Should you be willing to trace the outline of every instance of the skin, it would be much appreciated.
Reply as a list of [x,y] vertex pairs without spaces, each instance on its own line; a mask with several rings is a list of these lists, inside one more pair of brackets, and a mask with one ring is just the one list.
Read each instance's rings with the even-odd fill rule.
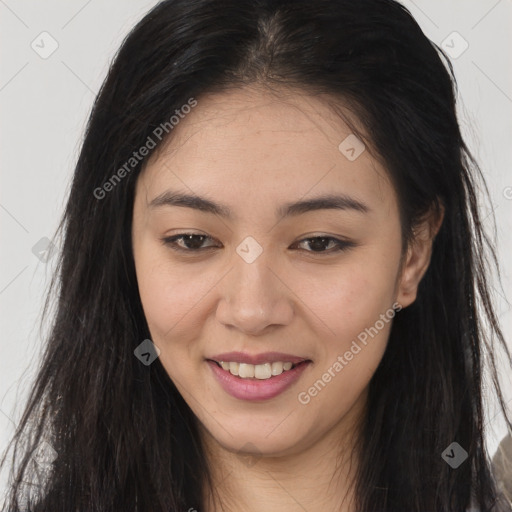
[[[215,487],[224,503],[215,507],[208,489],[204,489],[204,510],[291,511],[355,510],[351,483],[359,459],[355,445],[366,401],[368,385],[384,353],[392,321],[386,323],[336,376],[307,404],[299,403],[298,394],[306,391],[343,355],[361,332],[373,325],[397,302],[403,309],[415,300],[418,285],[430,261],[432,241],[438,228],[430,219],[417,228],[416,240],[406,249],[401,267],[401,231],[396,194],[384,168],[366,151],[350,162],[337,147],[352,131],[321,97],[283,89],[277,95],[255,86],[199,97],[197,106],[176,126],[165,146],[151,156],[137,182],[133,218],[133,249],[140,295],[154,344],[161,350],[159,360],[199,420],[203,441],[212,464]],[[222,390],[204,359],[228,350],[255,353],[277,350],[313,360],[296,384],[275,398],[258,403],[235,399]],[[369,212],[326,208],[283,219],[275,216],[276,206],[327,193],[345,194],[367,205]],[[232,219],[182,206],[150,206],[151,201],[168,190],[201,195],[230,207]],[[161,242],[163,237],[190,232],[209,236],[202,245],[215,247],[205,252],[178,253]],[[318,249],[303,239],[322,235],[353,241],[357,245],[335,253],[329,240]],[[255,239],[264,251],[249,264],[235,250],[248,235]],[[183,239],[175,243],[186,248]]]

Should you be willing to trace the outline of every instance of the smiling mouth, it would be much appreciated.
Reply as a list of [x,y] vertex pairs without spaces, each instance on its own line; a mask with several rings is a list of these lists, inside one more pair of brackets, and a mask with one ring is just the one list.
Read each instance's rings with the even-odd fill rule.
[[267,380],[294,369],[301,365],[311,362],[311,360],[304,360],[296,363],[279,361],[254,365],[249,363],[227,362],[209,359],[207,360],[215,363],[218,367],[234,376],[241,378],[239,379],[260,380]]

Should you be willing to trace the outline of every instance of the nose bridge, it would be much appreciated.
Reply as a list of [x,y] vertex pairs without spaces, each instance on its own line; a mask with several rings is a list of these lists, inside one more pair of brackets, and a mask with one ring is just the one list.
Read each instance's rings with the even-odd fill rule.
[[233,271],[234,284],[229,291],[230,300],[237,303],[238,307],[251,308],[251,304],[262,309],[269,306],[276,292],[276,282],[271,270],[271,251],[261,245],[253,237],[248,237],[239,244],[236,250],[237,255],[233,257],[234,273]]
[[270,251],[264,251],[257,255],[254,248],[249,246],[249,250],[244,254],[243,252],[248,246],[241,244],[237,249],[237,257],[234,258],[234,276],[238,284],[232,292],[239,299],[248,299],[251,303],[263,299],[269,299],[272,294],[272,289],[276,283],[272,283],[269,278],[272,274],[271,268]]
[[217,312],[218,320],[225,324],[230,324],[244,331],[258,332],[271,324],[285,324],[290,321],[293,310],[285,287],[277,277],[272,261],[273,255],[252,237],[247,237],[238,246],[232,260],[233,269],[223,287],[221,300]]

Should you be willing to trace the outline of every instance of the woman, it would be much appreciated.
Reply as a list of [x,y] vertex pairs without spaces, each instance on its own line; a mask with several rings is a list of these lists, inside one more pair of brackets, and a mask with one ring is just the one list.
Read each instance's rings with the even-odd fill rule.
[[[482,380],[483,356],[489,355],[493,374],[498,349],[511,361],[488,293],[486,254],[494,255],[481,226],[475,192],[481,175],[460,134],[455,112],[456,84],[451,65],[425,36],[406,9],[393,0],[284,1],[173,0],[160,3],[128,35],[113,63],[91,115],[61,229],[64,241],[58,284],[57,312],[40,374],[15,438],[17,443],[34,434],[15,468],[7,511],[206,511],[255,510],[419,511],[512,510],[498,488],[484,443]],[[507,413],[497,380],[496,394]]]

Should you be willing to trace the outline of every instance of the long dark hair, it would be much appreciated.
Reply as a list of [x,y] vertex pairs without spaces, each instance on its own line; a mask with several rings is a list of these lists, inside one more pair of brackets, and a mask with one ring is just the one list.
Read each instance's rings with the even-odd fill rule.
[[[479,168],[462,139],[456,115],[457,83],[448,57],[425,36],[406,8],[393,0],[167,0],[156,5],[125,38],[93,106],[59,233],[63,235],[63,250],[49,296],[56,297],[55,313],[40,371],[14,438],[15,450],[6,511],[65,511],[130,512],[201,509],[201,488],[210,481],[209,465],[201,444],[196,417],[176,389],[159,360],[146,367],[133,354],[135,348],[150,335],[140,302],[131,245],[131,229],[135,182],[146,160],[132,161],[133,153],[148,142],[163,124],[170,135],[169,118],[192,98],[199,104],[204,93],[257,84],[277,89],[282,86],[331,97],[334,110],[343,103],[367,131],[352,127],[374,157],[385,163],[399,197],[404,243],[410,242],[414,226],[431,210],[444,208],[444,220],[434,243],[431,264],[420,285],[416,302],[396,315],[384,357],[371,381],[356,491],[358,511],[464,511],[472,497],[481,510],[511,510],[497,491],[484,441],[483,364],[487,356],[500,406],[512,431],[499,384],[494,355],[500,350],[512,361],[493,308],[487,276],[497,265],[493,246],[483,229],[477,206],[477,189],[486,187]],[[467,451],[468,459],[454,470],[441,455],[454,441]],[[54,451],[49,464],[37,463],[43,439]]]

